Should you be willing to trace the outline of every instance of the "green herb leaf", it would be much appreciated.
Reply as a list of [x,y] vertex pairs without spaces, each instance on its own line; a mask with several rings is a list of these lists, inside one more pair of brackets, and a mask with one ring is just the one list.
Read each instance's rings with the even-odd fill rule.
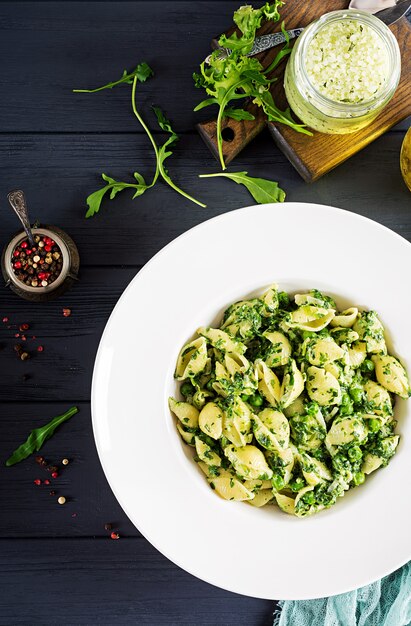
[[276,202],[284,202],[286,193],[279,187],[277,182],[265,179],[249,177],[247,172],[243,172],[229,173],[219,173],[200,175],[199,178],[220,177],[225,177],[230,179],[237,183],[245,186],[256,201],[260,204]]
[[[228,105],[237,99],[252,98],[254,103],[262,108],[270,121],[284,123],[298,132],[312,135],[303,125],[296,123],[292,118],[290,110],[282,111],[276,107],[269,89],[276,78],[267,77],[291,51],[289,39],[283,22],[282,29],[287,41],[268,68],[264,69],[260,62],[254,57],[247,57],[254,43],[256,32],[264,19],[277,22],[280,18],[279,9],[284,3],[280,0],[271,3],[267,2],[261,9],[254,9],[248,5],[240,7],[234,14],[233,18],[234,22],[241,34],[235,32],[229,37],[222,35],[219,40],[219,45],[228,49],[232,52],[227,58],[221,58],[219,50],[215,50],[210,56],[208,63],[203,62],[200,66],[200,72],[193,75],[196,87],[203,88],[210,97],[200,102],[194,111],[215,104],[219,107],[216,132],[218,153],[221,166],[225,171],[225,164],[223,151],[222,120],[226,117],[241,116],[243,109],[234,109]],[[234,119],[252,119],[247,117],[234,117]]]
[[172,150],[170,149],[178,140],[178,136],[172,128],[169,120],[165,116],[163,112],[159,107],[153,106],[153,110],[156,116],[159,125],[161,129],[171,134],[170,136],[166,141],[158,150],[157,162],[160,174],[165,182],[181,195],[204,208],[206,205],[195,199],[175,184],[164,165],[167,158],[172,155]]
[[129,183],[117,181],[103,173],[101,178],[109,183],[105,186],[89,195],[86,200],[88,207],[85,217],[88,218],[94,216],[100,209],[102,201],[105,195],[110,191],[110,199],[112,199],[122,190],[130,188],[136,190],[133,196],[133,199],[143,194],[152,185],[147,185],[143,177],[139,173],[135,172],[134,177],[138,182],[138,184]]
[[111,89],[116,86],[120,84],[132,84],[135,76],[139,82],[145,82],[148,78],[154,74],[153,71],[147,63],[143,61],[143,63],[137,65],[135,69],[128,73],[126,70],[124,70],[121,78],[116,81],[108,83],[100,87],[93,89],[73,89],[73,93],[93,93],[107,89]]
[[26,458],[35,451],[39,451],[45,442],[53,435],[55,431],[61,424],[69,419],[78,412],[78,408],[74,406],[63,414],[52,419],[51,421],[39,428],[32,430],[27,439],[23,444],[18,447],[6,461],[6,466],[13,466]]
[[245,110],[240,108],[236,109],[237,108],[231,108],[227,107],[224,112],[224,116],[238,121],[243,120],[254,120],[256,117],[249,112]]

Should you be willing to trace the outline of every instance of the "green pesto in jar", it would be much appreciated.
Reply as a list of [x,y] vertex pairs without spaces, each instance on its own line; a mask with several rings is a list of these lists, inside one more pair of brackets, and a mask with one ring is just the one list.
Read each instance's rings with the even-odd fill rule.
[[378,18],[360,11],[335,11],[324,16],[306,28],[294,48],[285,72],[285,89],[288,101],[295,114],[310,127],[321,132],[335,134],[354,132],[369,124],[378,114],[392,97],[399,82],[401,63],[398,45],[392,33]]

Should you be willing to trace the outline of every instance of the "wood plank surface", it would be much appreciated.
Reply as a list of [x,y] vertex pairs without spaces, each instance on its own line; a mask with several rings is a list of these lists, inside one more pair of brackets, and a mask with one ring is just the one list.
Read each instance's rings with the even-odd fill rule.
[[[60,540],[16,540],[12,542],[0,541],[0,561],[2,565],[2,592],[0,596],[0,623],[9,626],[68,626],[81,624],[153,626],[271,626],[275,603],[233,594],[203,582],[180,569],[159,553],[141,537],[127,540],[94,539]],[[26,602],[25,593],[33,600]]]
[[[204,209],[181,197],[161,183],[133,202],[129,191],[121,192],[114,201],[104,200],[100,214],[84,220],[86,196],[104,184],[99,173],[105,172],[121,180],[129,180],[135,169],[146,176],[152,171],[153,161],[146,137],[138,135],[25,135],[0,135],[0,159],[3,165],[0,183],[0,193],[3,198],[10,189],[19,185],[24,187],[33,218],[66,228],[78,244],[82,265],[141,265],[171,240],[191,227],[214,216],[255,202],[243,187],[225,179],[199,179],[197,174],[218,171],[216,164],[197,134],[183,136],[169,162],[168,166],[177,183],[208,205]],[[411,237],[410,195],[400,175],[399,154],[403,134],[400,130],[381,138],[324,178],[309,186],[304,183],[266,133],[258,137],[238,158],[230,171],[247,170],[249,174],[277,180],[287,193],[287,200],[313,202],[338,206],[372,218],[395,230],[407,238]],[[17,227],[16,218],[4,203],[1,210],[0,246],[4,245]]]

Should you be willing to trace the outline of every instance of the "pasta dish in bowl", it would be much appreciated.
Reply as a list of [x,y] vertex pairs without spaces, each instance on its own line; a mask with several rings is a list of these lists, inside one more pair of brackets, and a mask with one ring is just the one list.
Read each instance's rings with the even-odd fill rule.
[[302,203],[285,203],[250,207],[222,214],[188,231],[166,246],[139,272],[122,295],[107,324],[97,353],[92,390],[93,429],[101,463],[114,494],[138,530],[170,560],[201,579],[231,591],[261,598],[296,599],[323,597],[358,588],[393,571],[411,559],[411,503],[407,495],[411,463],[411,416],[407,399],[411,349],[411,293],[403,270],[411,264],[411,244],[378,223],[333,207]]

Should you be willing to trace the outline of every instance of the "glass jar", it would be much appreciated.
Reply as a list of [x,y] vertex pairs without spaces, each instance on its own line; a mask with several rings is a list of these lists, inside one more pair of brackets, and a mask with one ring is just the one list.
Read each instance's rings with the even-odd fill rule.
[[[322,133],[335,134],[342,134],[355,132],[368,125],[381,111],[392,98],[399,83],[401,72],[401,56],[396,38],[387,26],[375,16],[363,11],[351,10],[341,10],[325,14],[306,28],[296,42],[286,67],[284,85],[288,103],[295,114],[309,127]],[[307,51],[314,38],[325,26],[340,23],[349,19],[359,24],[361,28],[371,28],[381,44],[386,56],[383,61],[387,63],[386,81],[372,96],[357,102],[340,101],[326,96],[314,86],[306,66]],[[321,69],[321,65],[316,65],[317,72]],[[324,55],[328,51],[320,48]],[[348,87],[350,78],[347,74]]]

